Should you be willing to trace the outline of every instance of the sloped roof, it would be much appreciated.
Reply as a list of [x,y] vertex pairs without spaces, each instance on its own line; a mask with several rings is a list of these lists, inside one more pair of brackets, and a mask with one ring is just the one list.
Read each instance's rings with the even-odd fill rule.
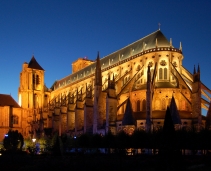
[[17,102],[13,99],[11,95],[1,94],[0,95],[0,106],[11,106],[16,108],[20,108],[20,107]]
[[122,124],[123,125],[135,125],[135,121],[133,117],[133,113],[130,100],[129,97],[126,104],[126,109],[123,117]]
[[[159,30],[156,31],[130,44],[106,56],[100,59],[101,67],[101,69],[103,69],[109,66],[110,64],[113,65],[117,63],[122,60],[124,60],[128,58],[132,55],[138,54],[142,52],[144,51],[142,50],[146,50],[157,47],[156,46],[156,38],[157,40],[157,46],[160,47],[170,47],[170,43],[166,38],[163,33]],[[87,76],[92,75],[94,70],[95,70],[96,64],[96,62],[94,62],[94,63],[82,69],[59,80],[57,82],[55,85],[55,89],[62,87],[75,82]],[[110,63],[109,64],[109,59],[112,59],[112,62]],[[131,51],[132,48],[132,53]],[[121,56],[121,60],[120,58]]]
[[36,60],[34,56],[33,55],[28,65],[28,68],[36,69],[40,70],[44,70],[39,64]]

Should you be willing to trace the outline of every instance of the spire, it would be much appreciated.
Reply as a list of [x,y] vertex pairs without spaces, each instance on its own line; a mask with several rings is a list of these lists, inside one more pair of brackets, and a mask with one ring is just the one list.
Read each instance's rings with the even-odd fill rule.
[[160,31],[160,28],[161,24],[159,22],[158,24],[158,28]]
[[145,51],[145,42],[143,42],[143,51]]
[[172,47],[172,38],[170,38],[170,47]]
[[172,119],[174,124],[181,124],[181,120],[179,114],[175,100],[173,94],[172,97],[170,105],[170,110]]
[[122,124],[123,125],[135,125],[134,121],[132,108],[131,105],[130,99],[128,98],[126,105],[126,109],[123,117]]
[[182,51],[182,42],[180,42],[180,46],[179,50]]
[[196,74],[196,71],[195,66],[194,64],[194,69],[193,74]]
[[40,70],[44,70],[39,64],[36,60],[34,56],[35,55],[33,55],[28,65],[28,68],[36,69]]
[[158,42],[156,37],[156,49],[158,46]]
[[171,114],[170,108],[168,106],[167,108],[165,118],[164,120],[163,131],[165,135],[171,135],[171,137],[174,132],[175,132],[174,125]]
[[98,54],[96,62],[95,77],[95,85],[97,85],[102,86],[102,82],[101,67],[100,62],[99,51]]
[[197,72],[200,73],[200,67],[198,63],[198,67]]
[[151,77],[150,66],[148,66],[147,75],[147,82],[151,82]]

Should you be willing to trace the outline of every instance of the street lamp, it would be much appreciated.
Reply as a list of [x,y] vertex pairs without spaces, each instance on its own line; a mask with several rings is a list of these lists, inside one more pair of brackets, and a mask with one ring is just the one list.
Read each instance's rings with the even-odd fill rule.
[[37,138],[32,138],[32,142],[35,143],[36,139]]

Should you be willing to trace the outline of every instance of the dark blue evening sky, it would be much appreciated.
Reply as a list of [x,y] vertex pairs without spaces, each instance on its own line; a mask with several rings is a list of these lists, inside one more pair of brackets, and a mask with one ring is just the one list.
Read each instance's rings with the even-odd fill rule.
[[180,40],[182,42],[184,58],[182,65],[192,73],[194,64],[201,66],[201,80],[211,89],[211,0],[176,0],[172,1],[168,0],[102,0],[8,0],[0,0],[0,94],[11,94],[16,101],[18,100],[19,75],[22,69],[23,62],[29,62],[33,54],[39,63],[45,70],[45,82],[48,88],[57,80],[71,74],[71,63],[79,57],[87,57],[92,60],[96,59],[97,51],[100,51],[100,56],[103,57],[155,31],[158,29],[158,23],[161,23],[161,30],[168,39],[172,38],[174,47],[179,47]]

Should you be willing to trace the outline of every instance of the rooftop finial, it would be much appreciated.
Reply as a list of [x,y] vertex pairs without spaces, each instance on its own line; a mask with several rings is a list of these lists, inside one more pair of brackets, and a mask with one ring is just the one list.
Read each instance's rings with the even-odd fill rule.
[[158,28],[160,31],[160,28],[161,24],[159,22],[158,24]]
[[182,42],[180,42],[180,48],[179,48],[181,52],[182,50]]
[[172,38],[170,38],[170,47],[172,47]]

